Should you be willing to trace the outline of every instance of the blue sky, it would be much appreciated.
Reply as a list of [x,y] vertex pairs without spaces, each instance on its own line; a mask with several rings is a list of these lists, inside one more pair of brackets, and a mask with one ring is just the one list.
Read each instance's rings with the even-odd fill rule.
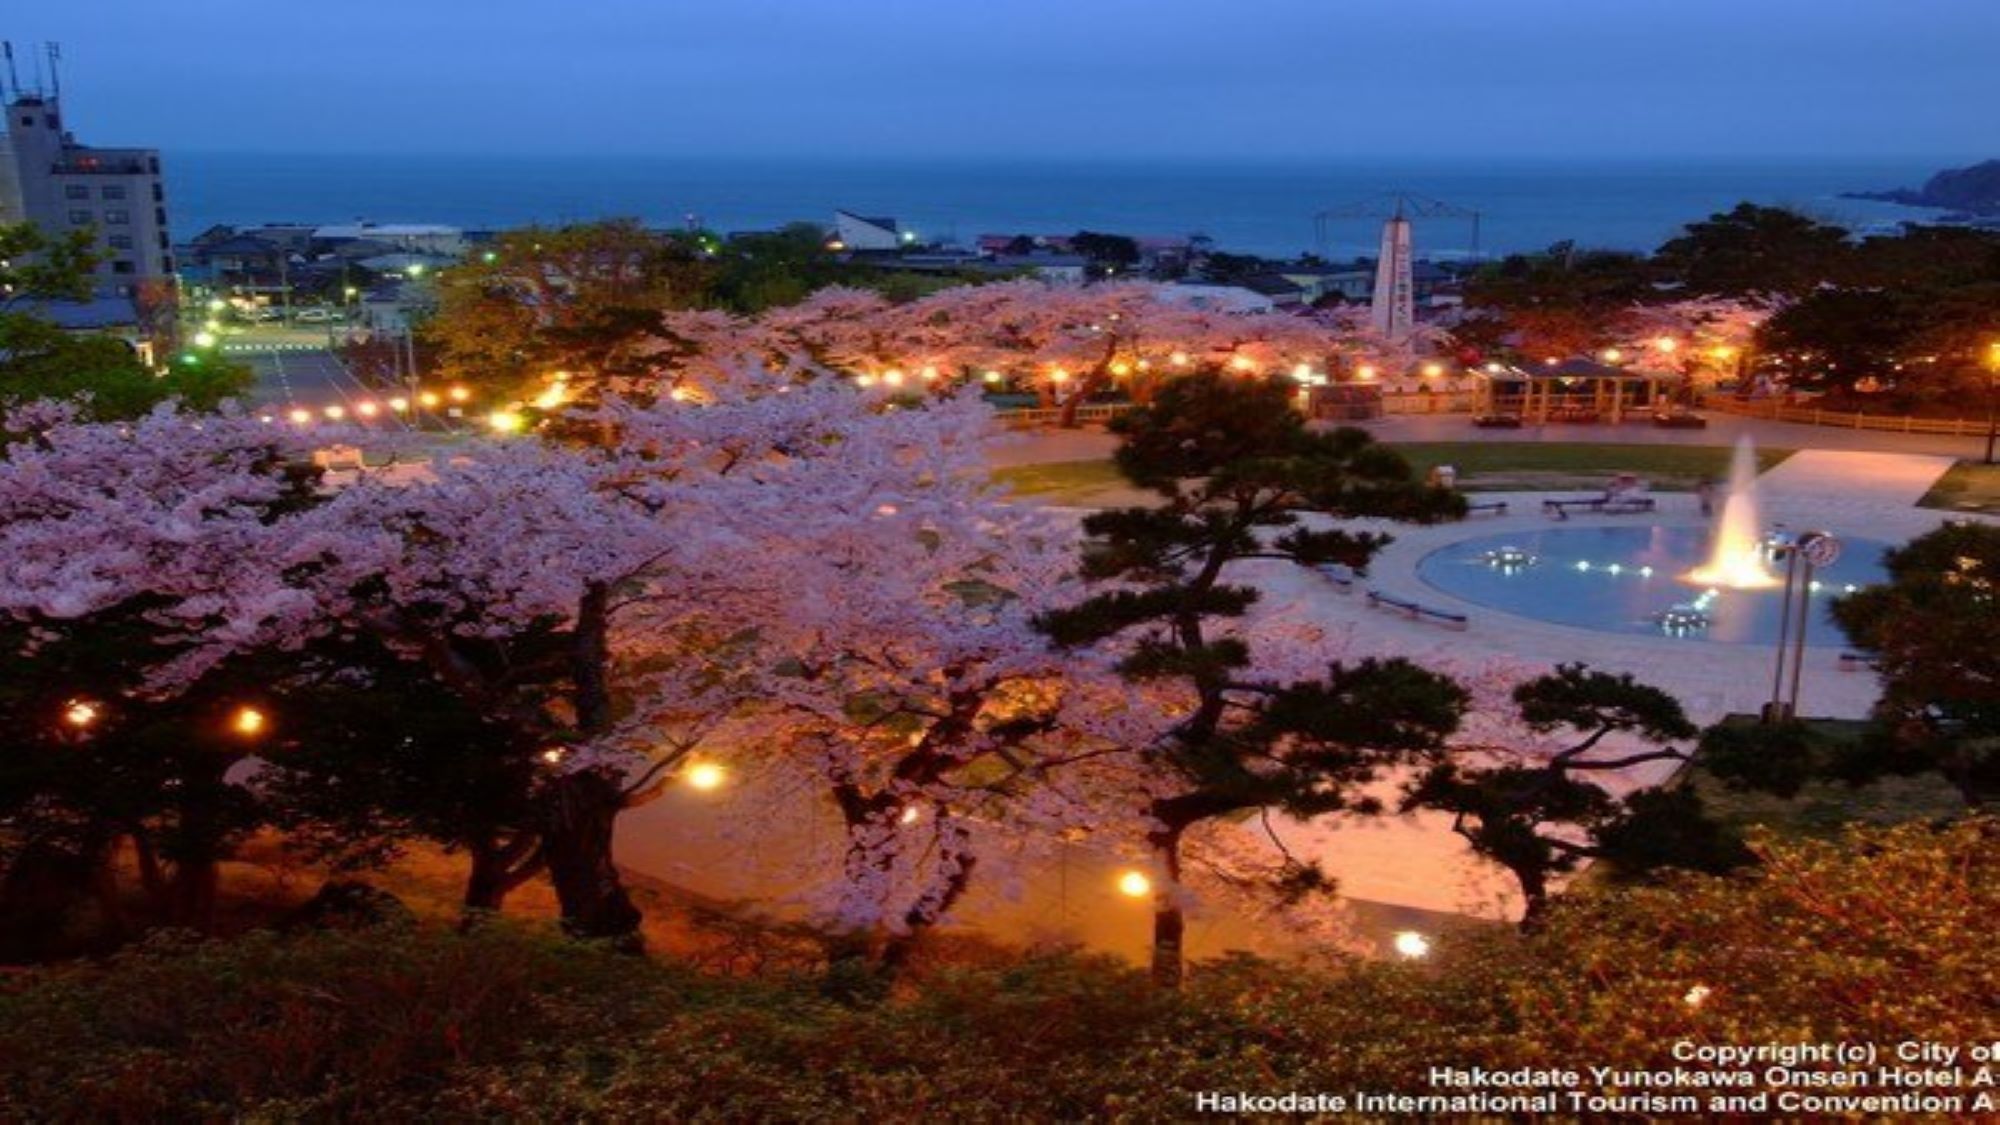
[[1032,157],[1448,158],[2000,156],[2000,0],[645,0],[172,0],[68,0],[0,15],[27,78],[34,43],[61,40],[69,118],[89,142],[192,149],[284,151]]

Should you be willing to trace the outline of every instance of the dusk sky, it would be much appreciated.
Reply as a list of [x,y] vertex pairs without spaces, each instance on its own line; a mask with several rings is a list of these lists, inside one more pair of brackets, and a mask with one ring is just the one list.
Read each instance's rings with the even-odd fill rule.
[[933,0],[345,0],[339,4],[185,0],[98,0],[12,8],[0,26],[30,80],[38,43],[60,40],[70,117],[93,144],[143,143],[169,149],[284,151],[1050,157],[1209,155],[1288,157],[2000,156],[2000,0],[994,0],[979,4]]

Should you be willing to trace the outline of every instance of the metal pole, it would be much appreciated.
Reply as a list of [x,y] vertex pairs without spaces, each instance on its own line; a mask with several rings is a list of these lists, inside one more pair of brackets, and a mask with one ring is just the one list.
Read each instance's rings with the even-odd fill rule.
[[1781,607],[1780,635],[1777,642],[1775,666],[1772,691],[1769,703],[1765,709],[1764,722],[1769,723],[1779,721],[1783,717],[1781,713],[1787,642],[1790,634],[1792,599],[1796,571],[1797,553],[1795,547],[1784,547],[1787,555],[1787,567]]
[[2000,437],[2000,408],[2000,402],[1996,402],[1996,380],[2000,380],[2000,347],[1994,350],[1994,366],[1989,370],[1988,393],[1988,427],[1984,460],[1984,464],[1992,466],[1995,462],[1996,437]]
[[1810,617],[1810,602],[1814,569],[1811,560],[1806,560],[1803,570],[1803,579],[1799,584],[1799,609],[1796,621],[1792,667],[1792,684],[1786,711],[1786,718],[1797,718],[1804,650]]

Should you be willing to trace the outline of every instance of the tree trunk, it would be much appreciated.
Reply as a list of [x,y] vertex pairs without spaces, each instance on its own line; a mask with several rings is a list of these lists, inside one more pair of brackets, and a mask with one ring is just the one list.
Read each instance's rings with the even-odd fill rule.
[[905,931],[890,938],[884,947],[879,966],[881,974],[886,978],[894,979],[905,968],[929,930],[962,899],[969,886],[976,863],[976,857],[968,855],[957,871],[950,877],[934,901],[923,907],[913,907],[905,916]]
[[1537,930],[1545,919],[1550,900],[1546,877],[1538,868],[1515,868],[1514,873],[1524,895],[1524,913],[1518,927],[1524,934]]
[[1161,881],[1156,893],[1151,958],[1151,977],[1157,987],[1178,990],[1184,978],[1184,949],[1185,917],[1181,902],[1180,885],[1181,871],[1179,850],[1184,827],[1172,826],[1153,833],[1150,840],[1156,855]]
[[462,905],[461,929],[470,929],[482,915],[500,913],[506,896],[542,868],[543,860],[536,836],[524,831],[505,844],[491,838],[474,841],[468,849],[471,863]]
[[542,850],[561,909],[562,926],[574,937],[608,941],[636,953],[644,944],[638,929],[642,917],[624,889],[612,852],[613,829],[625,799],[617,778],[598,771],[580,771],[551,782],[546,802]]
[[212,854],[176,860],[171,880],[168,917],[171,924],[206,933],[212,928],[219,883],[219,865]]

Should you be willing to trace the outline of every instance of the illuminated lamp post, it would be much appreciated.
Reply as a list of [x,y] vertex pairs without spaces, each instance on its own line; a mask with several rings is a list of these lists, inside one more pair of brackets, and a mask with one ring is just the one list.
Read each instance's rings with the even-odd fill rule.
[[[1778,547],[1775,552],[1787,561],[1772,696],[1763,709],[1762,718],[1767,725],[1796,719],[1802,673],[1803,657],[1811,609],[1812,576],[1815,570],[1830,566],[1840,558],[1842,545],[1836,537],[1825,531],[1810,531]],[[1788,693],[1785,686],[1788,659],[1790,664],[1790,685]]]
[[1984,464],[1994,465],[1996,438],[2000,438],[2000,339],[1987,345],[1987,404],[1988,422]]

